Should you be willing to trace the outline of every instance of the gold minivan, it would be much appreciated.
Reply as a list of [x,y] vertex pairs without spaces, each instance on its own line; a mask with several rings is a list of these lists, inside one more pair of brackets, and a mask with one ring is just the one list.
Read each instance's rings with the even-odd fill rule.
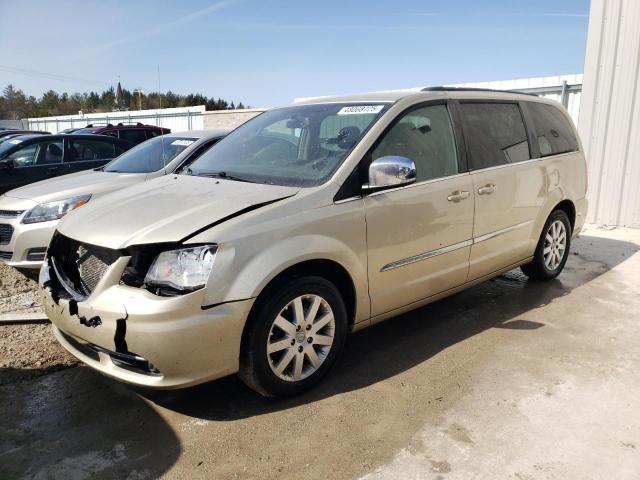
[[118,380],[153,388],[180,388],[236,373],[252,388],[267,396],[295,395],[318,383],[334,364],[348,333],[416,308],[518,267],[533,280],[551,280],[563,270],[572,239],[582,228],[587,207],[585,158],[575,129],[565,110],[557,103],[526,94],[436,87],[416,92],[380,93],[317,99],[267,111],[231,133],[179,175],[170,175],[107,195],[64,217],[53,236],[40,276],[46,310],[59,342],[85,363]]

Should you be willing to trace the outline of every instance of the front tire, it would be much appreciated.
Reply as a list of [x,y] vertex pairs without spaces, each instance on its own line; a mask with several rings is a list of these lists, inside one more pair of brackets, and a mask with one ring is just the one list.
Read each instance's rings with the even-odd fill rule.
[[570,221],[566,213],[561,210],[555,210],[549,217],[546,222],[536,248],[533,260],[529,263],[521,266],[522,272],[533,280],[542,281],[550,280],[557,277],[562,271],[568,258],[570,247],[572,230]]
[[343,298],[335,285],[321,277],[307,276],[292,279],[282,287],[258,299],[245,333],[241,358],[239,376],[249,387],[266,396],[281,397],[297,395],[315,386],[328,372],[335,362],[344,345],[347,332],[347,314]]

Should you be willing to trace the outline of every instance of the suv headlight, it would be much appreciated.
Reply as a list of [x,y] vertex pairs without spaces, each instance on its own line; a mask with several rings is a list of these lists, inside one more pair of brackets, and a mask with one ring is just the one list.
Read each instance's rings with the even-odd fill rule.
[[70,211],[76,209],[90,201],[91,195],[83,195],[67,199],[38,205],[28,210],[23,219],[21,223],[28,224],[43,222],[60,219]]
[[144,280],[146,286],[166,286],[184,292],[194,291],[205,286],[212,269],[218,246],[212,245],[205,245],[196,247],[167,251],[160,253],[153,262]]

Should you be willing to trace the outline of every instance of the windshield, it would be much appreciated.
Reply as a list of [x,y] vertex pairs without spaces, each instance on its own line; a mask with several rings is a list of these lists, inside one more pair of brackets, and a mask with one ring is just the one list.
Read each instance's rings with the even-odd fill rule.
[[146,141],[136,146],[122,154],[104,167],[104,172],[139,173],[151,173],[162,169],[179,154],[196,141],[198,138],[184,137],[165,137],[161,136]]
[[22,143],[22,140],[16,139],[18,138],[8,137],[10,138],[6,138],[0,139],[0,155],[4,154],[11,149]]
[[346,104],[323,104],[295,106],[268,111],[249,121],[234,131],[194,162],[186,172],[192,175],[219,176],[237,180],[301,187],[319,185],[325,182],[359,141],[364,133],[387,108],[385,104]]

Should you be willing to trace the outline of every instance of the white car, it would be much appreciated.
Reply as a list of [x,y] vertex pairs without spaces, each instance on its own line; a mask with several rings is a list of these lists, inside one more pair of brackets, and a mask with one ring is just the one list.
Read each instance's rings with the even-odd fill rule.
[[83,205],[96,197],[179,170],[192,162],[227,134],[229,130],[218,129],[167,134],[144,142],[124,153],[106,165],[97,169],[84,171],[45,180],[12,190],[0,197],[0,261],[17,268],[36,269],[42,264],[48,244],[60,218],[70,211]]

